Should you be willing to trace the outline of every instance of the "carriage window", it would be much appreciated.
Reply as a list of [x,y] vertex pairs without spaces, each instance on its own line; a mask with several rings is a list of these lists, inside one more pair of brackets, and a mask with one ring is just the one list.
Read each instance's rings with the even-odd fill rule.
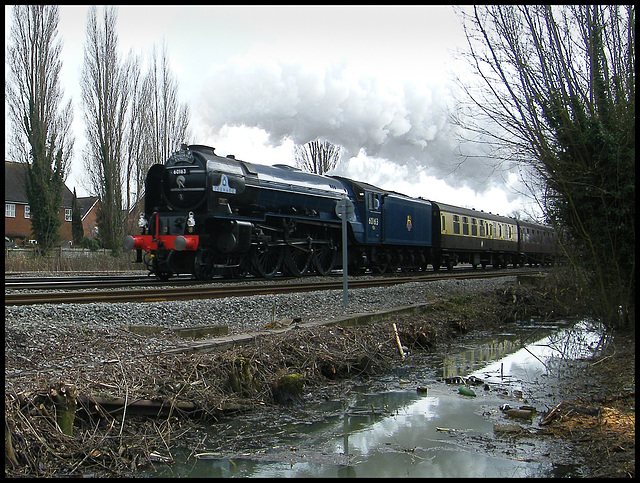
[[482,220],[480,220],[480,236],[483,237],[486,235],[485,224],[486,223]]
[[457,215],[453,215],[453,228],[454,234],[460,234],[460,217]]
[[463,235],[469,235],[469,220],[467,217],[463,217],[462,219],[463,223],[462,228],[463,226]]
[[477,220],[474,218],[472,218],[471,221],[471,235],[473,236],[477,236],[478,234]]
[[441,232],[445,232],[446,230],[446,226],[445,219],[446,221],[445,215],[442,215],[441,218]]

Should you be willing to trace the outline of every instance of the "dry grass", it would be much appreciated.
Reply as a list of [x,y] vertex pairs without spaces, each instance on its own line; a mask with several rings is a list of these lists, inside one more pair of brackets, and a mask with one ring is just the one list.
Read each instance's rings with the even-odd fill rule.
[[5,273],[15,273],[32,272],[46,275],[61,272],[108,272],[138,270],[144,270],[143,264],[132,263],[135,259],[135,253],[130,251],[113,256],[109,250],[103,250],[91,251],[83,249],[59,249],[44,257],[31,249],[21,249],[11,250],[5,249]]

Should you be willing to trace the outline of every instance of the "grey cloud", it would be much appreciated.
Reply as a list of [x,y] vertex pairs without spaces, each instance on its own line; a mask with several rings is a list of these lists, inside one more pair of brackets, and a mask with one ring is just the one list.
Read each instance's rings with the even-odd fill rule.
[[468,186],[481,194],[496,184],[503,185],[503,178],[494,171],[494,163],[486,156],[481,145],[464,145],[467,156],[461,158],[457,127],[448,122],[448,109],[455,105],[455,94],[448,88],[437,85],[418,85],[408,82],[395,89],[370,76],[352,77],[345,62],[337,62],[328,66],[311,68],[300,63],[287,63],[266,59],[258,63],[236,58],[212,72],[205,83],[206,87],[202,93],[201,118],[213,133],[219,131],[224,125],[258,127],[269,133],[269,142],[276,147],[288,138],[299,145],[320,137],[344,147],[343,161],[362,152],[369,156],[384,159],[407,168],[409,173],[413,168],[445,181],[453,187]]

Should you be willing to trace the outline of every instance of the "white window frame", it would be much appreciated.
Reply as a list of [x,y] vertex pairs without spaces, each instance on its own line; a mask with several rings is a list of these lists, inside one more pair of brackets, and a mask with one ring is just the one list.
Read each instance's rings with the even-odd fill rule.
[[24,218],[26,219],[30,219],[30,205],[25,205],[24,210]]
[[15,209],[16,205],[12,203],[5,203],[5,217],[14,218],[15,218]]
[[65,208],[65,221],[67,222],[71,222],[72,220],[72,209],[70,208]]

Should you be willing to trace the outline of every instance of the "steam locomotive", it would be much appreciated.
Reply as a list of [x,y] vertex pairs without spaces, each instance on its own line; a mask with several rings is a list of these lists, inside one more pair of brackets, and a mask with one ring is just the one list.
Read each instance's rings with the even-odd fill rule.
[[124,237],[124,248],[137,250],[137,261],[144,262],[150,271],[164,281],[177,274],[191,274],[204,281],[219,276],[270,278],[280,272],[297,278],[311,272],[324,276],[342,265],[342,216],[346,216],[348,235],[348,272],[352,273],[426,270],[430,264],[436,271],[443,267],[450,269],[459,263],[468,263],[475,267],[552,263],[556,250],[556,239],[550,227],[404,195],[343,177],[315,175],[286,165],[265,166],[215,154],[214,148],[200,145],[184,145],[163,164],[152,165],[147,174],[144,210],[139,219],[141,234]]

